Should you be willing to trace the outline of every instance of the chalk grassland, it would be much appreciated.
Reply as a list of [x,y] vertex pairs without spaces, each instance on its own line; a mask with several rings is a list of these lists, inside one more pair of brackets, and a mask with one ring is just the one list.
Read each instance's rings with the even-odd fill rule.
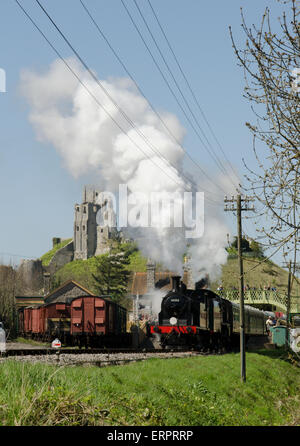
[[60,367],[47,365],[23,363],[13,360],[5,361],[0,364],[0,425],[115,425],[190,426],[194,425],[211,426],[224,425],[235,426],[260,425],[267,426],[300,424],[300,371],[298,367],[284,360],[277,351],[266,351],[260,353],[247,353],[247,383],[241,384],[239,354],[230,354],[218,356],[162,360],[154,359],[139,363],[103,368],[91,367]]
[[[244,269],[245,275],[244,284],[252,288],[252,287],[264,289],[264,286],[276,287],[279,293],[286,294],[288,281],[288,272],[271,261],[262,262],[262,259],[254,258],[244,258]],[[218,285],[222,283],[224,289],[230,290],[233,286],[238,287],[238,276],[239,278],[238,260],[229,258],[226,264],[222,266],[222,274],[217,282],[211,284],[211,288],[216,291]],[[300,296],[300,285],[295,281],[293,280],[292,295],[296,296]]]

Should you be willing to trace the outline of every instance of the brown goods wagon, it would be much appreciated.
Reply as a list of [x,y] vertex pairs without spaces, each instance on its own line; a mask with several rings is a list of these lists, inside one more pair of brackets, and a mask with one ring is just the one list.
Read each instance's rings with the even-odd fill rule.
[[24,333],[24,308],[20,308],[18,311],[18,332],[22,334]]
[[98,297],[82,297],[74,299],[71,304],[71,335],[88,334],[86,335],[100,334],[104,335],[110,333],[107,315],[109,308],[109,302],[102,298]]
[[31,307],[27,307],[25,308],[24,309],[24,333],[31,333],[32,329],[32,309]]
[[46,332],[54,334],[60,332],[62,332],[66,334],[70,332],[70,316],[71,312],[70,308],[70,304],[53,302],[55,303],[46,304],[45,309],[45,328]]
[[32,316],[32,333],[37,334],[43,334],[45,331],[45,307],[41,306],[42,307],[32,308],[31,314]]

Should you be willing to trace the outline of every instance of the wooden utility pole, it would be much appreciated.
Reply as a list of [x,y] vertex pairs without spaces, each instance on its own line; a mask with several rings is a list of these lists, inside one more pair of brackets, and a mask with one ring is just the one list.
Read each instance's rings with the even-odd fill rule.
[[289,339],[290,319],[291,297],[292,277],[292,266],[294,271],[300,270],[298,264],[291,261],[287,262],[282,266],[288,267],[289,272],[288,275],[288,282],[287,297],[286,306],[287,304],[286,315],[286,330],[285,345],[286,349],[288,349],[289,343]]
[[[237,234],[238,248],[239,270],[239,285],[240,307],[240,353],[241,375],[241,379],[244,383],[246,380],[246,366],[245,343],[245,328],[244,305],[244,274],[243,269],[242,246],[242,211],[254,210],[254,208],[249,208],[248,205],[249,201],[253,201],[253,199],[248,197],[242,199],[240,194],[235,199],[233,195],[230,200],[225,196],[224,203],[232,203],[230,209],[226,204],[224,210],[227,211],[237,211]],[[246,206],[242,209],[242,201],[246,202]],[[236,209],[233,204],[236,203]]]
[[286,329],[285,346],[287,350],[289,346],[289,332],[290,324],[289,320],[290,316],[290,303],[291,295],[290,297],[291,291],[291,261],[289,261],[289,266],[288,281],[287,300],[286,322]]

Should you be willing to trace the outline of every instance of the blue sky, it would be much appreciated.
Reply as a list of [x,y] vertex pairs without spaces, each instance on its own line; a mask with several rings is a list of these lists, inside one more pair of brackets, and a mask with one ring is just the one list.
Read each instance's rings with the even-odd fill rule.
[[[0,67],[6,71],[6,93],[0,93],[0,196],[1,210],[0,231],[0,260],[17,262],[22,257],[36,258],[51,248],[52,237],[73,237],[73,204],[81,200],[82,186],[90,183],[89,178],[83,176],[76,179],[66,170],[59,155],[50,145],[37,141],[34,130],[28,120],[29,108],[19,90],[21,70],[28,69],[41,72],[46,71],[57,56],[31,24],[13,0],[2,0],[0,10]],[[274,21],[280,16],[281,8],[277,1],[253,0],[217,0],[213,1],[195,0],[152,0],[153,5],[205,113],[231,163],[243,174],[242,158],[246,159],[251,167],[255,166],[252,150],[252,138],[244,122],[254,120],[249,104],[243,97],[243,72],[238,66],[232,47],[228,27],[232,26],[238,45],[243,48],[245,39],[241,26],[240,7],[243,7],[248,24],[258,24],[266,5],[271,8]],[[156,108],[166,110],[175,114],[186,129],[184,144],[187,151],[211,172],[214,168],[185,119],[181,111],[166,87],[127,16],[120,0],[85,0],[101,27],[132,73],[140,86]],[[43,4],[64,31],[75,47],[101,79],[127,76],[124,71],[97,33],[78,0],[42,0]],[[37,22],[64,57],[71,57],[71,51],[53,29],[34,0],[21,0],[22,4]],[[146,0],[138,0],[150,24],[155,24]],[[235,218],[224,213],[224,217],[235,232]],[[132,0],[124,1],[137,19],[137,12]],[[251,222],[247,222],[245,229],[250,235],[254,234]]]

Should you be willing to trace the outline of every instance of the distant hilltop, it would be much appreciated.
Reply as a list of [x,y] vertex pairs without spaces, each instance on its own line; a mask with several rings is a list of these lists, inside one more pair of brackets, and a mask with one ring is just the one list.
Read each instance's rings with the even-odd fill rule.
[[18,269],[18,273],[21,280],[24,285],[24,294],[37,293],[44,293],[49,284],[50,276],[54,275],[56,271],[68,263],[80,259],[86,260],[91,257],[103,254],[107,252],[109,248],[109,240],[118,234],[122,238],[122,234],[116,229],[116,216],[112,205],[109,200],[104,197],[99,189],[93,186],[84,186],[81,204],[75,204],[74,209],[74,217],[73,238],[63,239],[55,236],[52,240],[53,245],[51,250],[39,259],[35,260],[22,260]]

